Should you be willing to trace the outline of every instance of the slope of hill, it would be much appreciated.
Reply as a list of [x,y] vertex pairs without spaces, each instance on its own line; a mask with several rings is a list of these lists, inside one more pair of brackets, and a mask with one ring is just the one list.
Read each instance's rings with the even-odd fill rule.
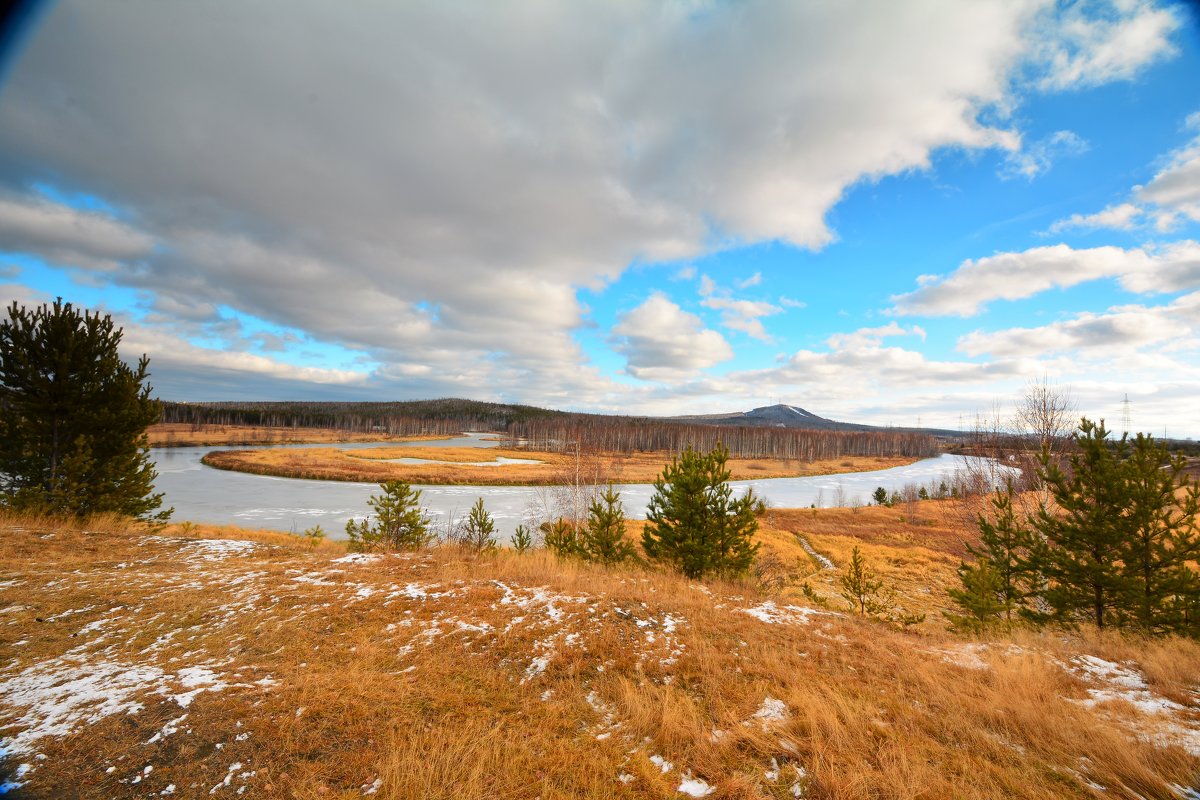
[[[311,552],[281,536],[232,541],[119,530],[83,532],[29,520],[0,521],[0,579],[5,601],[0,637],[0,780],[25,797],[469,798],[1005,798],[1184,797],[1200,771],[1200,648],[1195,643],[1052,634],[968,642],[927,626],[923,632],[905,632],[801,603],[751,584],[700,583],[637,569],[606,571],[536,553],[471,554],[449,548],[402,555],[344,555],[328,544]],[[868,543],[874,558],[893,551],[897,574],[952,573],[954,560],[918,527],[898,526],[890,508],[862,514],[883,538]],[[819,517],[798,511],[767,533],[777,555],[819,576],[837,573],[783,545]],[[811,544],[840,559],[833,534],[810,534]]]
[[885,427],[837,421],[822,417],[802,408],[785,404],[777,404],[753,409],[747,412],[733,412],[721,414],[693,415],[668,418],[673,420],[718,425],[777,427],[813,430],[844,431],[885,431],[925,433],[942,437],[961,438],[963,434],[954,430],[910,427]]

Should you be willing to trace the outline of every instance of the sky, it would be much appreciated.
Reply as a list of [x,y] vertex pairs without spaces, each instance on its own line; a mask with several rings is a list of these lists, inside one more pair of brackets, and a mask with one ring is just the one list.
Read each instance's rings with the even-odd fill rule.
[[111,314],[124,329],[123,356],[149,355],[154,393],[167,400],[393,400],[457,397],[604,413],[677,414],[737,411],[783,401],[829,418],[882,425],[970,427],[978,415],[1007,414],[1030,382],[1045,381],[1072,397],[1080,414],[1170,437],[1200,437],[1200,23],[1196,6],[1162,0],[945,0],[778,3],[773,0],[387,2],[63,0],[42,7],[0,60],[0,301],[34,305],[58,298]]

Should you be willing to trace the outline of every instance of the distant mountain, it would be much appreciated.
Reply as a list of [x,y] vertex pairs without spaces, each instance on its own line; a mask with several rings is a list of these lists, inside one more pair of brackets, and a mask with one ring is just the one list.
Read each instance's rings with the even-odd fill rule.
[[958,431],[910,427],[885,427],[837,421],[819,416],[803,408],[784,404],[758,407],[748,412],[735,412],[723,414],[693,415],[666,418],[675,421],[719,425],[791,428],[813,430],[846,431],[878,431],[885,430],[928,433],[937,436],[960,438],[962,434]]

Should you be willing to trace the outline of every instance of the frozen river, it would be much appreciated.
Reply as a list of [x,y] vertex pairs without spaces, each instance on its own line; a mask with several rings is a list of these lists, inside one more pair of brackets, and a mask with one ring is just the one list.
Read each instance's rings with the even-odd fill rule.
[[[380,491],[377,484],[280,478],[214,469],[200,463],[206,452],[227,447],[157,448],[151,451],[159,473],[155,489],[165,494],[164,505],[176,508],[172,519],[299,532],[319,524],[331,538],[342,538],[347,520],[369,514],[368,497]],[[935,486],[964,468],[963,456],[944,455],[888,470],[825,476],[737,481],[732,484],[738,494],[751,487],[772,506],[786,508],[865,504],[879,485],[892,492],[910,484]],[[496,521],[498,532],[507,538],[514,528],[553,500],[554,487],[503,486],[420,486],[423,504],[436,524],[465,516],[475,499],[481,496]],[[653,487],[648,484],[619,485],[627,517],[644,518]],[[413,446],[496,446],[481,434],[470,434],[456,439],[414,442]],[[348,449],[398,445],[394,442],[337,445]],[[323,445],[293,445],[293,447],[330,447]]]

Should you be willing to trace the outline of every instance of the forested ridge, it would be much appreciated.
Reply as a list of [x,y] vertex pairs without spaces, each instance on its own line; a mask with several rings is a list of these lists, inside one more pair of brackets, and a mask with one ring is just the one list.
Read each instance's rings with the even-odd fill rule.
[[899,455],[919,457],[936,455],[940,449],[935,436],[909,431],[839,431],[700,424],[693,421],[562,412],[529,406],[450,399],[422,401],[386,402],[268,402],[164,403],[164,422],[200,425],[244,425],[286,427],[324,427],[356,432],[378,431],[394,435],[457,433],[466,430],[497,430],[533,449],[566,452],[575,450],[617,452],[659,451],[682,452],[688,445],[705,451],[722,442],[734,457],[765,457],[807,460],[858,455]]

